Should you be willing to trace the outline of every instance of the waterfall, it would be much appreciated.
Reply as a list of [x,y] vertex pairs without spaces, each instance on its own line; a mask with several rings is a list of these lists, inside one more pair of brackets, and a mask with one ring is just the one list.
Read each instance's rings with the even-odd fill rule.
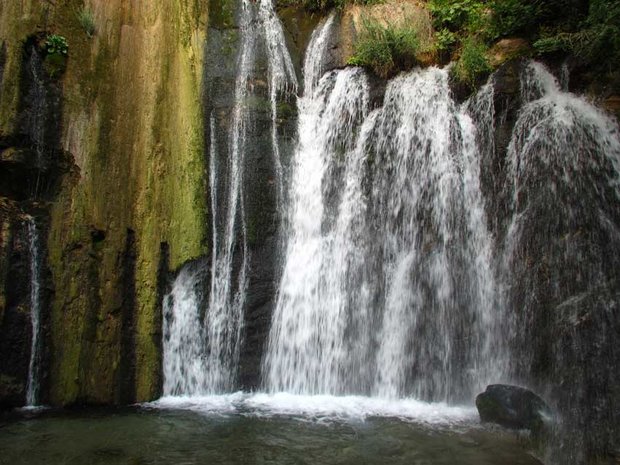
[[493,315],[496,303],[491,241],[480,185],[480,150],[477,129],[470,114],[492,103],[493,90],[491,84],[460,108],[451,100],[447,71],[434,68],[397,77],[388,84],[382,108],[370,112],[370,88],[364,72],[353,68],[332,72],[319,79],[332,20],[331,16],[312,36],[304,64],[305,94],[298,102],[300,139],[293,163],[289,201],[289,223],[284,267],[263,370],[266,389],[304,394],[363,394],[391,398],[407,396],[430,400],[466,399],[494,376],[497,325]]
[[[260,177],[247,172],[246,158],[270,159],[269,174],[281,220],[279,241],[282,261],[261,370],[263,393],[222,396],[209,400],[173,399],[170,405],[223,404],[232,409],[259,405],[311,413],[316,406],[393,411],[410,402],[417,408],[427,402],[468,403],[490,383],[507,382],[529,386],[553,399],[584,432],[588,423],[581,419],[586,395],[603,380],[607,387],[618,385],[616,373],[582,355],[584,346],[601,359],[614,351],[615,306],[620,265],[620,142],[616,123],[584,99],[567,92],[569,72],[562,70],[562,84],[540,64],[524,63],[519,94],[496,80],[499,73],[462,104],[456,101],[449,87],[449,68],[415,69],[391,79],[384,89],[360,67],[327,71],[327,57],[337,16],[327,17],[313,33],[304,58],[303,96],[297,99],[297,141],[289,170],[280,152],[284,125],[278,115],[278,104],[292,97],[298,86],[282,30],[269,0],[243,0],[233,106],[229,121],[217,105],[209,114],[209,155],[212,244],[210,263],[201,259],[182,268],[164,301],[164,394],[171,396],[229,393],[243,383],[237,379],[238,365],[254,363],[260,353],[240,352],[245,324],[261,326],[271,305],[272,282],[260,289],[260,310],[245,315],[247,289],[257,269],[258,255],[252,256],[249,212],[254,214],[250,184]],[[263,157],[262,145],[253,143],[260,109],[271,154]],[[612,424],[618,415],[599,407],[594,415],[603,424]],[[579,384],[572,395],[565,394],[562,387],[574,380]],[[570,437],[570,444],[585,444],[587,439]],[[214,136],[224,126],[227,137]]]
[[333,27],[336,15],[332,13],[323,24],[314,30],[305,55],[303,71],[304,77],[304,91],[306,98],[311,98],[317,85],[324,72],[324,66],[325,54],[327,50],[327,41],[329,40]]
[[[589,291],[613,280],[620,262],[617,250],[620,245],[619,217],[615,206],[620,198],[620,142],[616,123],[584,99],[564,91],[555,77],[540,64],[532,62],[523,70],[521,94],[525,104],[516,123],[508,150],[508,173],[506,189],[510,197],[511,218],[507,230],[502,259],[503,271],[507,281],[519,277],[519,286],[506,286],[505,307],[523,309],[509,318],[511,339],[516,341],[519,357],[515,357],[513,371],[521,378],[526,378],[540,350],[536,336],[524,328],[548,327],[558,323],[539,313],[541,303],[565,300],[580,293]],[[542,272],[550,286],[545,287],[540,277]],[[546,268],[531,268],[528,264],[535,263]],[[559,353],[554,355],[559,361],[564,357]]]
[[[549,461],[555,463],[585,463],[588,450],[605,450],[613,443],[608,434],[620,421],[612,386],[618,386],[618,332],[619,328],[617,283],[620,278],[620,212],[617,207],[620,197],[620,139],[617,123],[585,99],[564,91],[565,87],[542,64],[531,62],[524,68],[521,78],[521,98],[524,103],[514,127],[507,155],[507,175],[504,189],[508,200],[509,214],[501,253],[498,257],[503,283],[502,307],[506,309],[507,342],[511,349],[510,370],[514,378],[522,384],[534,384],[550,400],[562,419],[556,426],[560,430],[554,436]],[[607,392],[606,396],[592,396],[591,392]]]
[[379,338],[378,369],[374,391],[377,395],[391,397],[407,395],[429,400],[444,400],[465,398],[487,381],[479,366],[490,355],[484,350],[495,299],[490,259],[491,244],[480,192],[479,151],[474,138],[476,129],[465,108],[457,107],[450,96],[447,71],[432,68],[397,78],[389,84],[374,137],[377,178],[373,192],[375,216],[381,224],[383,264],[384,314]]
[[[368,86],[364,75],[359,69],[349,69],[327,75],[322,79],[315,93],[300,99],[299,145],[294,162],[290,198],[291,206],[289,222],[291,230],[285,255],[285,265],[273,319],[267,359],[267,383],[270,390],[284,390],[297,393],[332,393],[338,391],[343,375],[350,374],[346,369],[345,327],[348,316],[346,310],[349,273],[347,264],[356,261],[355,252],[350,253],[351,224],[361,205],[359,179],[360,159],[350,160],[354,148],[355,134],[368,110]],[[343,197],[341,215],[328,224],[323,199],[324,179],[338,161],[338,155],[348,162],[347,184],[348,197]]]
[[30,106],[30,111],[26,112],[27,118],[25,125],[33,147],[37,155],[37,168],[45,168],[46,161],[45,156],[46,137],[47,97],[46,84],[43,78],[43,66],[38,52],[36,46],[32,46],[29,52],[28,62],[29,72],[29,76],[31,83],[27,97],[27,101]]
[[26,394],[26,405],[30,407],[38,405],[39,401],[40,378],[41,362],[41,321],[40,288],[41,284],[40,279],[40,239],[36,223],[33,217],[28,217],[28,231],[30,262],[30,302],[31,338],[31,345]]
[[272,149],[278,189],[278,206],[281,210],[284,199],[284,176],[278,138],[277,123],[278,112],[277,108],[278,98],[281,93],[289,96],[297,90],[297,80],[291,59],[285,42],[281,24],[273,8],[272,0],[260,0],[258,11],[262,31],[266,44],[266,50],[268,55],[270,108],[271,112],[271,135]]
[[214,115],[210,115],[210,140],[209,152],[212,246],[208,294],[199,288],[204,284],[205,270],[199,266],[181,270],[172,286],[172,291],[164,300],[165,327],[164,336],[164,395],[200,395],[228,392],[234,388],[241,344],[250,262],[246,219],[244,183],[245,176],[244,167],[248,141],[248,128],[253,124],[250,103],[255,91],[253,81],[256,77],[259,41],[263,41],[268,67],[268,81],[271,109],[271,132],[273,160],[278,183],[279,203],[283,195],[283,172],[277,133],[277,104],[280,94],[288,95],[296,90],[297,83],[293,66],[285,44],[283,31],[270,0],[262,0],[257,4],[249,0],[242,0],[240,4],[239,21],[240,40],[234,90],[234,99],[225,148],[217,145]]

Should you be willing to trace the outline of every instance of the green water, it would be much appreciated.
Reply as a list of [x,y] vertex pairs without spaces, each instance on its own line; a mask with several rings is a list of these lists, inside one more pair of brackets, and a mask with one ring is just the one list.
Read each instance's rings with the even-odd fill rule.
[[284,416],[265,418],[239,413],[228,415],[207,415],[190,411],[127,409],[126,410],[73,412],[49,411],[0,417],[0,464],[83,465],[125,464],[130,465],[172,464],[176,465],[211,464],[345,464],[470,465],[529,465],[540,464],[524,448],[522,442],[512,433],[473,426],[465,428],[437,428],[390,419],[372,419],[354,422],[319,422]]

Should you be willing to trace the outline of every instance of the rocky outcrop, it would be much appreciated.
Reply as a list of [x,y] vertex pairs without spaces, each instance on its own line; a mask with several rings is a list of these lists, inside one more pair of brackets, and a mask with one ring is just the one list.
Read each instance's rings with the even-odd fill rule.
[[488,53],[490,65],[495,69],[508,61],[525,56],[528,56],[531,52],[531,47],[525,39],[519,38],[507,38],[505,39],[501,39],[492,46]]
[[492,422],[508,428],[519,429],[529,429],[535,435],[540,435],[545,427],[545,423],[549,421],[551,416],[550,409],[540,397],[528,389],[516,386],[497,384],[487,386],[486,391],[476,396],[476,405],[482,422]]

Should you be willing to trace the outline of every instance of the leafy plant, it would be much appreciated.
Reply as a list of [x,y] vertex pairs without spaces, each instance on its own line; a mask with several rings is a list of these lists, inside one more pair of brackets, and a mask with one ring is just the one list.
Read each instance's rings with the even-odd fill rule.
[[492,70],[492,68],[487,57],[488,47],[482,42],[474,38],[467,38],[463,43],[459,59],[454,68],[455,75],[458,80],[467,84],[472,88],[478,82],[480,78]]
[[48,55],[52,55],[56,54],[65,56],[68,55],[68,44],[66,40],[62,35],[52,34],[47,36],[45,43],[45,50]]
[[428,5],[437,28],[446,28],[452,32],[467,30],[471,30],[482,22],[484,15],[484,3],[478,0],[431,0]]
[[89,37],[93,37],[96,31],[93,12],[88,7],[82,6],[76,13],[77,18],[80,24],[88,36]]
[[494,39],[499,37],[512,35],[517,33],[536,30],[535,26],[540,16],[542,10],[538,5],[521,0],[495,0],[490,3],[491,14],[489,18],[488,31],[489,36]]
[[447,50],[457,43],[458,39],[457,35],[453,32],[446,28],[444,28],[436,32],[435,37],[437,45],[437,49],[441,51]]
[[377,21],[364,18],[362,31],[355,45],[354,55],[348,60],[348,64],[370,68],[378,75],[385,78],[399,70],[412,66],[415,62],[415,57],[420,45],[415,29],[407,25],[383,25]]

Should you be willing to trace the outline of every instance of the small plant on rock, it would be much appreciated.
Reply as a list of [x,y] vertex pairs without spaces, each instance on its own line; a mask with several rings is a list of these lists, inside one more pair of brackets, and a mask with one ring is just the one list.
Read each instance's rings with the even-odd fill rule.
[[66,40],[62,35],[52,34],[47,36],[45,43],[45,50],[48,55],[57,55],[68,56],[68,44]]
[[88,36],[89,37],[93,37],[96,31],[93,12],[88,7],[82,7],[76,13],[78,21]]
[[470,87],[474,87],[481,77],[493,70],[487,57],[488,47],[482,42],[474,38],[470,37],[464,40],[459,59],[454,68],[454,72],[458,80],[469,85]]

